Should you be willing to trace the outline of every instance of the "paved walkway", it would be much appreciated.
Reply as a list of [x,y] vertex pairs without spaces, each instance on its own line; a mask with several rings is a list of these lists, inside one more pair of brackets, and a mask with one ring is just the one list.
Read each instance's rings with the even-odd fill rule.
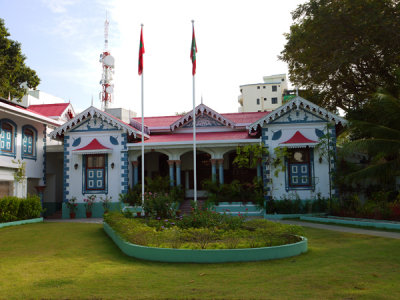
[[[362,229],[350,227],[331,225],[315,223],[298,221],[288,220],[279,220],[276,222],[280,222],[286,224],[298,225],[306,227],[335,231],[342,232],[375,236],[383,237],[388,238],[400,239],[400,233],[398,232],[380,231],[376,230]],[[78,223],[90,223],[103,224],[103,218],[83,218],[81,219],[44,219],[44,222],[57,222]]]
[[84,218],[78,219],[80,218],[74,219],[46,219],[45,217],[44,222],[57,222],[76,223],[91,223],[102,224],[103,222],[103,218]]
[[345,232],[350,233],[367,235],[383,237],[388,238],[400,239],[400,233],[398,232],[382,231],[376,230],[362,229],[351,227],[331,225],[316,223],[298,221],[288,220],[280,220],[277,222],[280,222],[286,224],[298,225],[306,227],[309,227],[334,231]]

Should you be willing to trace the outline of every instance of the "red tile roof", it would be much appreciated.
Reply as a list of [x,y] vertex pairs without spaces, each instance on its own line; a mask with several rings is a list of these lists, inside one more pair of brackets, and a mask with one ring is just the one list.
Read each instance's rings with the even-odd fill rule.
[[58,103],[54,104],[50,104],[30,105],[28,109],[35,112],[48,117],[57,116],[61,116],[61,115],[70,104],[71,103]]
[[78,149],[72,150],[75,151],[79,151],[96,150],[109,150],[110,148],[103,146],[95,137],[89,144],[84,147]]
[[317,141],[314,141],[307,138],[302,134],[298,131],[296,131],[296,132],[290,139],[285,142],[281,143],[282,144],[294,144],[311,143],[317,143]]
[[[244,113],[226,113],[221,115],[235,123],[240,124],[250,124],[260,119],[271,112],[246,112]],[[169,127],[173,123],[182,117],[182,115],[178,115],[176,116],[169,116],[149,117],[145,117],[144,120],[145,125],[149,127],[150,129],[156,127]],[[137,122],[141,123],[141,117],[132,118]]]
[[[231,140],[252,139],[249,136],[247,131],[242,131],[238,132],[234,131],[232,132],[200,132],[196,134],[196,141],[219,140]],[[178,142],[193,141],[193,133],[179,133],[173,134],[174,133],[170,134],[151,135],[149,139],[144,142],[147,143],[161,143],[174,142]]]

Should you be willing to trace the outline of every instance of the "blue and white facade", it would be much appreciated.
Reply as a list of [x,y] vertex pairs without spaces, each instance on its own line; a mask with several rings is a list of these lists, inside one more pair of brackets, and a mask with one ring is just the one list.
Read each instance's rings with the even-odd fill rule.
[[[69,199],[76,198],[78,203],[84,203],[84,199],[91,195],[95,195],[98,201],[103,198],[107,197],[118,203],[120,193],[126,193],[128,189],[128,157],[127,138],[136,139],[140,138],[140,134],[136,129],[116,118],[94,107],[90,107],[70,121],[61,126],[49,135],[53,138],[63,139],[63,203],[67,202]],[[63,211],[63,215],[68,213]]]
[[[346,120],[298,96],[248,127],[250,131],[261,130],[262,142],[268,151],[268,154],[264,161],[263,172],[264,185],[267,192],[267,199],[271,198],[278,200],[285,198],[299,198],[305,200],[313,199],[318,195],[328,198],[336,193],[330,174],[335,170],[336,126],[345,126]],[[284,148],[288,155],[280,158],[278,148]]]

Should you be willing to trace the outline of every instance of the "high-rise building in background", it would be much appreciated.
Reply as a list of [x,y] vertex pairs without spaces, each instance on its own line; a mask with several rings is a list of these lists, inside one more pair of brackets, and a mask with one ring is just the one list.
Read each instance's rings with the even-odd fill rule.
[[283,104],[283,95],[285,90],[287,90],[287,81],[286,74],[278,74],[276,75],[264,76],[263,78],[264,82],[262,83],[251,84],[241,85],[240,90],[241,94],[239,95],[238,100],[240,106],[238,110],[240,112],[258,112],[271,111],[277,108]]

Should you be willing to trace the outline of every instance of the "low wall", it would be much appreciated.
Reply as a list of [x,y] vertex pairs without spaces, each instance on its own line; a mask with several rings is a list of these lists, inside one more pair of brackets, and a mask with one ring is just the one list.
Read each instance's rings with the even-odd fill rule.
[[364,219],[357,220],[353,219],[347,219],[329,218],[329,216],[324,218],[318,217],[314,217],[302,216],[299,220],[312,221],[325,223],[342,224],[347,225],[351,225],[367,227],[371,227],[389,229],[393,229],[400,230],[400,224],[398,223],[391,223],[390,221],[380,220],[373,220],[369,221]]
[[246,261],[258,261],[285,258],[299,255],[302,253],[307,252],[308,242],[306,238],[302,237],[302,241],[292,244],[280,246],[257,248],[238,249],[204,250],[177,249],[148,247],[137,245],[127,242],[120,238],[117,234],[108,224],[104,222],[103,225],[105,231],[120,249],[124,253],[129,256],[145,260],[165,262],[180,262],[203,263],[245,262]]
[[17,221],[4,223],[0,223],[0,228],[11,226],[15,226],[24,224],[35,223],[43,222],[43,218],[37,218],[33,219],[23,220]]
[[236,202],[220,202],[214,209],[216,212],[229,214],[230,215],[238,216],[239,214],[245,216],[253,217],[258,216],[262,217],[264,215],[264,211],[263,209],[258,207],[254,204],[249,202],[248,203]]

